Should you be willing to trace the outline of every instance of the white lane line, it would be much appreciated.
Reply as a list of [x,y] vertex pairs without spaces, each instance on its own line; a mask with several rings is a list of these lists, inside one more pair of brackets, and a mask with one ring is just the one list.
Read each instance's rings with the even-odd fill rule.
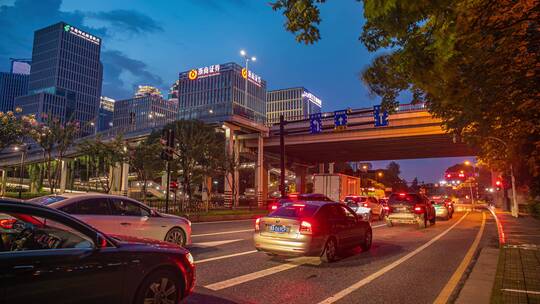
[[252,250],[254,251],[249,251],[232,254],[221,256],[214,257],[195,261],[195,264],[200,264],[213,261],[240,256],[244,255],[251,254],[258,252],[257,250]]
[[318,257],[302,257],[300,258],[291,259],[289,263],[284,264],[248,274],[237,277],[223,281],[211,284],[204,286],[204,287],[215,291],[227,288],[234,286],[267,276],[280,272],[294,268],[308,263],[316,265],[322,263]]
[[382,227],[387,225],[385,224],[381,224],[379,225],[372,226],[373,229],[376,228]]
[[212,224],[224,223],[228,223],[241,222],[253,221],[256,219],[248,219],[244,220],[235,220],[221,221],[203,222],[192,222],[192,225]]
[[244,229],[244,230],[226,231],[213,233],[209,233],[201,234],[191,235],[192,239],[194,237],[211,236],[217,235],[230,234],[246,232],[254,232],[254,229]]
[[501,289],[501,291],[511,292],[522,293],[537,295],[540,295],[540,291],[532,291],[526,290],[510,289]]
[[244,239],[234,239],[232,240],[213,241],[209,242],[194,243],[190,246],[197,247],[213,247],[231,243],[240,241],[244,241]]
[[333,303],[341,299],[355,291],[391,270],[414,256],[425,249],[432,244],[441,238],[445,235],[460,223],[461,223],[470,212],[466,212],[457,222],[443,232],[436,236],[426,243],[403,257],[392,263],[384,267],[378,271],[374,273],[343,290],[318,303],[320,304],[326,304]]

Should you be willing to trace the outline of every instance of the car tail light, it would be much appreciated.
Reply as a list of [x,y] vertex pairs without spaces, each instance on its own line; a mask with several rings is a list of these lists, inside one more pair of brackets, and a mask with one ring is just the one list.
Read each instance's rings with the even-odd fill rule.
[[363,207],[368,207],[368,203],[363,203]]
[[259,231],[260,229],[260,218],[257,218],[255,222],[255,231]]
[[4,229],[12,229],[13,227],[13,225],[16,221],[16,219],[3,219],[1,220],[0,221],[0,227]]
[[417,213],[424,213],[424,208],[420,205],[415,205],[414,208],[414,212]]
[[399,196],[405,196],[407,194],[405,193],[399,193]]
[[296,204],[292,204],[292,206],[297,207],[305,207],[305,204],[295,203]]
[[271,205],[271,208],[270,208],[272,211],[277,209],[278,208],[277,204],[275,204]]
[[383,209],[386,211],[390,211],[390,207],[388,206],[383,206]]
[[301,221],[299,232],[302,234],[312,234],[313,230],[312,229],[312,224],[310,222],[306,221]]

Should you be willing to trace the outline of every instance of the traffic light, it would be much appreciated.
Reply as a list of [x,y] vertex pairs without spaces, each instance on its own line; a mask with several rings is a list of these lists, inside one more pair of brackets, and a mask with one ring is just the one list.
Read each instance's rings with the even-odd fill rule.
[[496,180],[495,183],[495,187],[497,191],[500,191],[502,187],[502,185],[503,185],[501,180]]
[[163,128],[161,137],[160,142],[162,146],[161,159],[169,161],[173,159],[174,146],[174,142],[175,138],[174,135],[174,131],[170,129],[164,129]]

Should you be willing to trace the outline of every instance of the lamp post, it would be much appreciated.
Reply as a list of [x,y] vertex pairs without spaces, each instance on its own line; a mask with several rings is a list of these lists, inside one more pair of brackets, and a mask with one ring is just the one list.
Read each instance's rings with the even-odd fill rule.
[[246,75],[245,79],[245,83],[244,94],[245,92],[244,101],[244,107],[247,107],[248,99],[248,88],[249,68],[249,61],[255,62],[256,61],[256,57],[253,56],[251,57],[248,56],[245,50],[241,50],[240,53],[240,55],[244,58],[245,62]]
[[[475,210],[475,202],[474,197],[472,183],[472,179],[469,183],[470,192],[471,198],[472,210]],[[476,179],[476,169],[474,161],[473,163],[467,160],[463,163],[467,166],[471,165],[472,164],[473,172],[473,177],[475,181]]]
[[19,178],[18,197],[20,199],[22,199],[22,189],[23,181],[24,165],[24,161],[26,150],[26,145],[22,145],[21,147],[17,146],[15,146],[14,150],[17,151],[21,150],[21,154],[20,167],[19,173],[20,177]]

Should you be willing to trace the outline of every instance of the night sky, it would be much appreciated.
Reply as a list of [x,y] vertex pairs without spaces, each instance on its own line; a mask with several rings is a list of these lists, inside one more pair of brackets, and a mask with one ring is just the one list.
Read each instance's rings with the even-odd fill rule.
[[[64,21],[103,38],[102,59],[104,66],[103,95],[118,99],[131,97],[135,87],[140,84],[158,86],[165,94],[180,72],[198,67],[234,61],[242,64],[239,49],[245,49],[249,55],[257,56],[257,62],[250,66],[254,72],[266,80],[269,89],[299,86],[304,86],[322,99],[324,112],[347,108],[369,107],[380,102],[379,98],[371,95],[359,78],[359,74],[375,55],[368,52],[358,39],[364,22],[361,3],[354,0],[329,1],[322,8],[321,41],[314,45],[298,44],[291,33],[286,32],[283,27],[284,19],[280,13],[273,12],[268,4],[269,0],[184,0],[168,1],[126,0],[112,1],[95,0],[91,1],[69,0],[0,0],[0,71],[8,71],[10,58],[31,58],[33,31],[56,22]],[[402,176],[410,181],[416,176],[426,182],[439,181],[445,168],[462,161],[466,158],[441,159],[398,161],[402,166]],[[388,162],[376,162],[374,166],[384,166]],[[403,96],[402,103],[408,102],[408,96]]]

